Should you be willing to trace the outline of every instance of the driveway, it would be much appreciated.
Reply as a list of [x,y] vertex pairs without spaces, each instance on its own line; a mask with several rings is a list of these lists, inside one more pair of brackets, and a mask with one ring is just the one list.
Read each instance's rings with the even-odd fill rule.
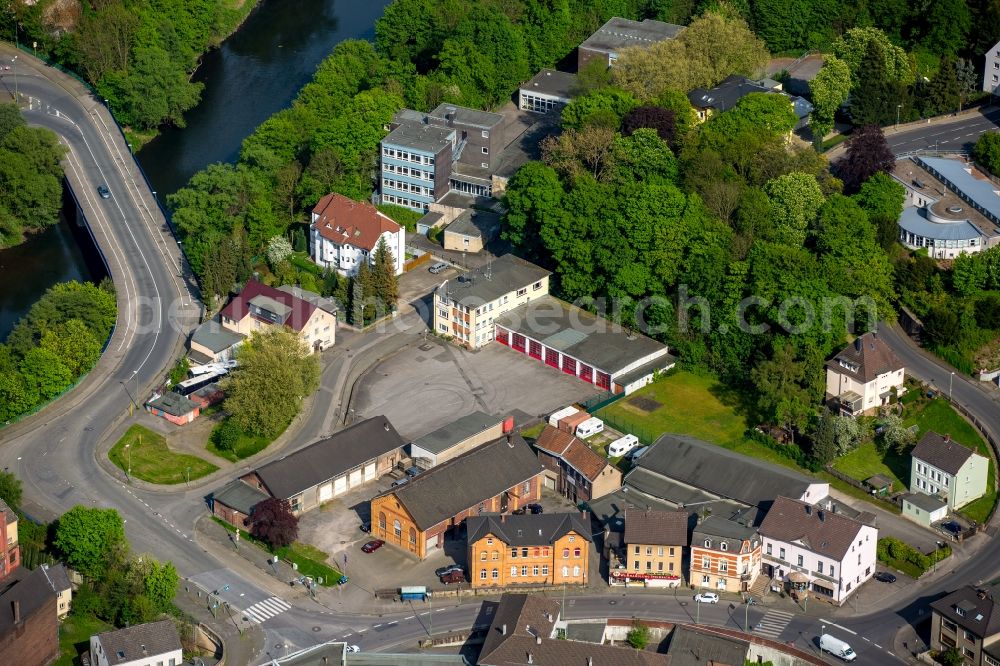
[[932,553],[936,548],[936,542],[942,540],[942,535],[937,532],[927,529],[899,515],[887,511],[872,503],[852,497],[831,488],[830,495],[838,502],[843,503],[859,511],[865,511],[875,514],[879,537],[892,537],[900,540],[916,548],[924,553]]
[[426,343],[403,351],[377,365],[359,382],[352,405],[355,421],[375,415],[386,415],[404,438],[414,439],[477,409],[493,414],[519,409],[533,415],[541,415],[598,393],[594,387],[494,343],[474,353],[433,337],[428,337]]

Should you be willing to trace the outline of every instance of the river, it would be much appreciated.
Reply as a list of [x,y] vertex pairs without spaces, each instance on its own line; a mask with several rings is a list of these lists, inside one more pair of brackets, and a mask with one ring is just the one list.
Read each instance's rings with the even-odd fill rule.
[[[289,105],[301,87],[310,80],[317,66],[339,41],[354,38],[372,39],[375,23],[390,0],[262,0],[240,29],[217,49],[206,53],[194,79],[205,83],[200,104],[186,114],[186,128],[166,128],[137,155],[160,199],[182,187],[193,174],[214,162],[232,162],[237,158],[242,140],[273,113]],[[0,251],[0,340],[4,339],[18,319],[57,281],[101,279],[104,271],[93,269],[94,250],[85,243],[78,246],[69,227],[63,224],[51,227],[20,246]]]

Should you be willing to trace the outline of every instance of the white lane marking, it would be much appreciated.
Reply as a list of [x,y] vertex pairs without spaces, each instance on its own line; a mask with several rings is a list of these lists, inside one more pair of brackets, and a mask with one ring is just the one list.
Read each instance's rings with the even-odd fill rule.
[[837,624],[831,622],[831,621],[821,618],[820,617],[820,622],[826,625],[838,628],[849,633],[853,635],[858,635],[857,632]]
[[414,619],[415,616],[412,615],[405,618],[404,617],[404,621]]
[[882,646],[876,643],[873,643],[873,644],[876,648],[883,649]]

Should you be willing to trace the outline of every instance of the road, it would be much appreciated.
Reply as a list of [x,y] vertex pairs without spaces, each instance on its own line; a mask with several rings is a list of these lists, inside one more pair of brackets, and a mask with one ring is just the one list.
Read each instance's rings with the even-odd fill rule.
[[954,118],[945,117],[924,125],[912,126],[897,132],[887,127],[886,139],[894,154],[901,154],[919,150],[967,152],[971,150],[979,135],[986,131],[1000,129],[1000,108],[986,107],[986,113],[978,112]]

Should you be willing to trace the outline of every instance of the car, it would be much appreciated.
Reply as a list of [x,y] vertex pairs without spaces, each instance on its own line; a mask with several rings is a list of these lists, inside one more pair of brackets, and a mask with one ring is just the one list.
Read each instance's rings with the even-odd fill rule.
[[362,551],[366,553],[372,553],[382,547],[385,543],[382,539],[377,539],[368,542],[362,546]]
[[465,573],[461,570],[452,570],[438,577],[443,584],[456,584],[465,582]]
[[949,521],[944,523],[939,526],[942,530],[954,535],[959,534],[962,530],[961,525],[956,521]]
[[415,466],[412,466],[405,470],[406,477],[412,478],[416,476],[421,473],[421,469]]
[[719,601],[719,596],[717,593],[709,592],[702,592],[694,595],[694,600],[699,603],[706,603],[717,604]]
[[339,586],[347,584],[349,581],[349,577],[345,575],[342,575],[335,583]]
[[435,574],[437,577],[441,577],[453,571],[464,572],[464,566],[457,564],[452,564],[439,568],[435,570]]
[[400,479],[394,480],[391,484],[391,488],[396,488],[405,484],[408,482],[409,478],[405,477]]
[[883,572],[877,572],[873,577],[875,580],[886,583],[893,583],[897,581],[896,577],[892,574],[887,572],[881,571]]
[[360,524],[359,528],[362,532],[369,533],[371,530],[371,524],[369,521],[365,521]]
[[111,195],[109,189],[104,185],[100,185],[97,187],[97,191],[100,197],[104,199],[109,199]]
[[542,514],[544,511],[542,505],[535,503],[530,504],[526,505],[525,509],[532,514]]
[[527,511],[526,507],[520,507],[513,510],[511,511],[512,515],[523,515],[528,512]]
[[435,274],[440,273],[448,268],[448,264],[441,262],[437,262],[428,268],[430,273]]
[[357,645],[347,645],[346,648],[346,652],[349,653],[360,653],[360,647]]

